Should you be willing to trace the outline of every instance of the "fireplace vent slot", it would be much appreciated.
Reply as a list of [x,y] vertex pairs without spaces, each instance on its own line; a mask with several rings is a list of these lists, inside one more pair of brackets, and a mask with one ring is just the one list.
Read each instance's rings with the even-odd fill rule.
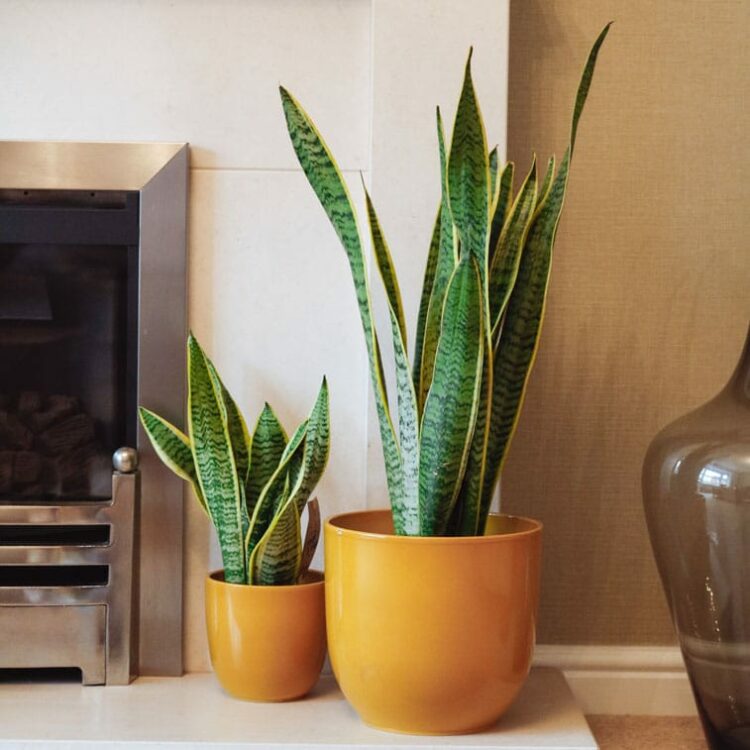
[[0,587],[42,587],[61,586],[74,587],[107,586],[109,578],[109,565],[0,565]]
[[104,524],[44,525],[28,524],[0,524],[0,546],[19,546],[23,545],[48,546],[56,545],[69,546],[107,546],[110,542],[111,525]]

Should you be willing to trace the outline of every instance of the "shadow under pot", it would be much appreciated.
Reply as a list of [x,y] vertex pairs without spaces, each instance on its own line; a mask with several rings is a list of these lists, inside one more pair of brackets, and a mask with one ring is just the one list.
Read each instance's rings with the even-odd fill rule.
[[512,703],[528,675],[533,651],[539,592],[542,525],[537,521],[509,516],[491,516],[484,537],[411,537],[394,535],[390,511],[367,511],[336,516],[325,524],[326,610],[330,660],[341,690],[365,723],[381,729],[414,734],[460,734],[479,731],[493,725]]
[[235,698],[252,701],[269,702],[293,700],[307,694],[318,681],[326,653],[326,639],[323,574],[311,570],[301,584],[281,586],[246,585],[226,583],[223,579],[223,571],[217,571],[206,577],[205,594],[205,610],[211,663],[223,689]]

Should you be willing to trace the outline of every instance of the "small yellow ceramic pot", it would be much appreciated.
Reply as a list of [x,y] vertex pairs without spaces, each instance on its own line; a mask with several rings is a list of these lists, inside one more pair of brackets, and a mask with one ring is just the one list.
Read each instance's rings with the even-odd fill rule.
[[336,516],[325,524],[326,609],[330,659],[341,690],[366,723],[380,729],[417,734],[457,734],[475,732],[493,725],[515,698],[529,671],[533,649],[539,588],[542,525],[534,520],[509,516],[491,516],[485,537],[406,537],[393,535],[390,511],[369,511]]
[[303,583],[287,586],[240,585],[223,582],[223,571],[217,571],[206,577],[205,596],[206,620],[211,661],[219,681],[226,692],[237,698],[255,701],[283,701],[298,698],[307,693],[317,682],[325,658],[326,642],[323,575],[312,570]]

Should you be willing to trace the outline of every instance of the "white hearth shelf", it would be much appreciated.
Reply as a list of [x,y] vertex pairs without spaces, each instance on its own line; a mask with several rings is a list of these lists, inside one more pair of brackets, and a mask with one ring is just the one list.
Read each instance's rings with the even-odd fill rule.
[[481,734],[452,737],[420,737],[387,733],[365,727],[345,701],[331,676],[325,676],[307,699],[285,704],[254,704],[233,700],[223,693],[212,674],[194,674],[179,678],[141,678],[128,687],[84,687],[74,684],[0,683],[0,749],[105,750],[236,750],[264,748],[352,750],[366,748],[499,748],[523,750],[591,750],[597,746],[561,672],[550,668],[534,668],[517,702],[495,728]]

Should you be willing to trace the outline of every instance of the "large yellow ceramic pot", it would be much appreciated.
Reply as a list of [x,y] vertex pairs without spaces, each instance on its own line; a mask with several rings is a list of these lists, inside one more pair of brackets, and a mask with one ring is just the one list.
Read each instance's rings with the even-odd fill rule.
[[303,583],[287,586],[238,585],[224,582],[222,570],[207,576],[205,588],[206,619],[211,662],[222,687],[233,697],[255,701],[284,701],[300,697],[308,692],[317,682],[325,658],[326,640],[323,575],[311,571]]
[[533,520],[509,516],[492,516],[485,537],[402,537],[393,534],[390,511],[368,511],[335,516],[325,525],[326,612],[331,664],[343,693],[367,724],[383,729],[416,734],[458,734],[478,731],[493,725],[513,701],[528,674],[533,650],[540,577],[541,524]]

